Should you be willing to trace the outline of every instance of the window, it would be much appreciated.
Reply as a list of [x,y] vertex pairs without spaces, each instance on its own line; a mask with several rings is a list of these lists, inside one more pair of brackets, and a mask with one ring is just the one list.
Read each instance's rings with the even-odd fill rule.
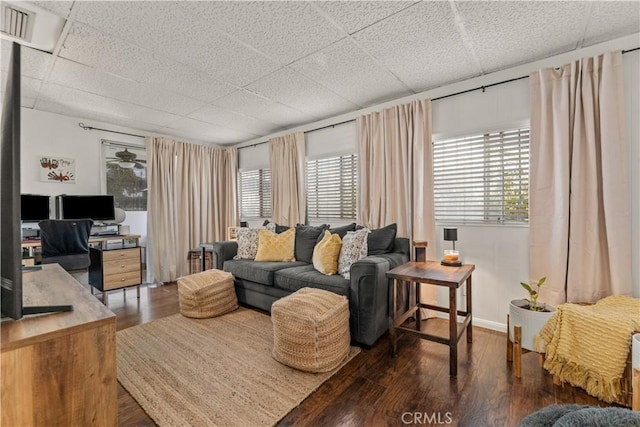
[[351,220],[356,218],[357,180],[357,155],[352,154],[335,157],[307,161],[307,215],[309,221],[338,219],[343,220]]
[[513,130],[441,140],[433,143],[434,153],[434,184],[436,221],[443,221],[497,223],[521,223],[528,222],[529,129],[524,129]]
[[270,218],[272,209],[271,196],[271,182],[270,169],[255,169],[257,170],[240,171],[240,183],[239,187],[240,193],[240,217],[243,219],[256,218]]
[[106,179],[106,194],[110,194],[114,196],[115,206],[126,211],[147,211],[147,182],[146,151],[144,147],[128,145],[114,142],[103,141],[103,150],[105,163]]

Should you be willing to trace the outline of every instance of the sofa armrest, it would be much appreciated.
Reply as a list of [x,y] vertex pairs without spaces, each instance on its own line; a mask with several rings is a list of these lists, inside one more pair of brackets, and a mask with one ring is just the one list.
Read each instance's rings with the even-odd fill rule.
[[393,267],[406,263],[409,259],[408,255],[400,253],[391,253],[382,255],[372,255],[358,261],[351,266],[350,293],[350,325],[352,337],[357,343],[372,346],[376,341],[389,327],[389,288],[386,273]]
[[221,241],[210,244],[202,245],[208,250],[212,250],[213,260],[213,267],[216,269],[222,270],[225,261],[233,259],[237,252],[238,246],[236,241]]

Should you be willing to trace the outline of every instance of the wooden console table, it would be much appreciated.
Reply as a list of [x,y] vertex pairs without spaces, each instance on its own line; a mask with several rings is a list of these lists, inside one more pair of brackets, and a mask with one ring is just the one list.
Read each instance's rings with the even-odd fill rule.
[[85,288],[57,264],[45,264],[41,270],[23,273],[23,295],[24,305],[73,305],[73,311],[69,312],[26,316],[20,320],[3,319],[1,325],[1,425],[6,426],[117,426],[116,340],[116,316]]
[[[392,293],[390,304],[390,331],[392,356],[396,354],[397,346],[398,331],[413,333],[424,339],[442,344],[448,345],[450,350],[450,376],[457,377],[457,344],[465,329],[468,343],[472,343],[472,306],[471,275],[476,266],[472,264],[464,264],[460,267],[454,267],[444,266],[435,261],[427,261],[423,262],[410,262],[395,268],[386,273]],[[427,333],[421,330],[422,319],[420,307],[442,312],[449,313],[449,337],[445,338]],[[449,287],[449,308],[420,303],[420,283]],[[398,318],[395,308],[397,303],[398,282],[407,282],[415,286],[416,302],[403,314]],[[457,310],[456,290],[466,282],[466,311]],[[414,328],[403,326],[404,322],[415,313],[416,320]],[[457,315],[465,317],[460,329],[457,325]]]

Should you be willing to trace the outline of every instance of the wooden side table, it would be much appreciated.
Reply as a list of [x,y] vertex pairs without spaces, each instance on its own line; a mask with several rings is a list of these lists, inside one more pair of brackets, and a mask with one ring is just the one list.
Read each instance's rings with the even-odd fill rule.
[[[471,277],[476,265],[470,264],[464,264],[459,267],[442,266],[438,261],[427,261],[423,262],[410,262],[390,270],[387,275],[392,292],[390,311],[392,315],[390,322],[391,352],[395,356],[397,349],[398,330],[415,334],[420,338],[450,346],[450,376],[457,377],[457,343],[466,329],[467,343],[472,343],[472,282]],[[447,338],[426,333],[421,330],[421,307],[442,312],[449,313],[449,337]],[[420,283],[449,287],[449,308],[420,303]],[[398,282],[408,282],[411,286],[415,286],[416,296],[416,303],[403,314],[398,317],[395,310],[397,298]],[[456,290],[466,282],[466,311],[458,310],[457,305]],[[415,313],[416,320],[415,328],[411,328],[401,325]],[[462,325],[458,328],[457,315],[465,317]]]

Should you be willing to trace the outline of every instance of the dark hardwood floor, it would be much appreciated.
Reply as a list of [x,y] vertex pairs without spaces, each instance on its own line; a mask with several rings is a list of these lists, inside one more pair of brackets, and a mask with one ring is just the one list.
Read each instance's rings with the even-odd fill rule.
[[[463,338],[459,346],[459,365],[457,378],[450,378],[448,372],[449,362],[448,347],[407,335],[401,337],[398,344],[398,355],[392,359],[389,350],[389,338],[385,334],[372,349],[364,349],[361,353],[282,420],[281,426],[385,426],[418,425],[495,426],[515,426],[525,416],[549,404],[574,403],[604,406],[608,405],[571,386],[554,386],[550,375],[540,367],[539,355],[533,353],[523,354],[522,379],[513,378],[511,365],[506,362],[506,334],[474,327],[474,342],[468,346]],[[119,330],[167,316],[179,312],[177,286],[171,284],[153,288],[141,287],[141,297],[138,301],[134,288],[126,292],[113,292],[109,294],[109,307],[117,316],[117,326]],[[119,426],[151,426],[155,425],[125,389],[118,387]],[[446,320],[432,319],[426,323],[431,332],[445,335],[447,330]]]

